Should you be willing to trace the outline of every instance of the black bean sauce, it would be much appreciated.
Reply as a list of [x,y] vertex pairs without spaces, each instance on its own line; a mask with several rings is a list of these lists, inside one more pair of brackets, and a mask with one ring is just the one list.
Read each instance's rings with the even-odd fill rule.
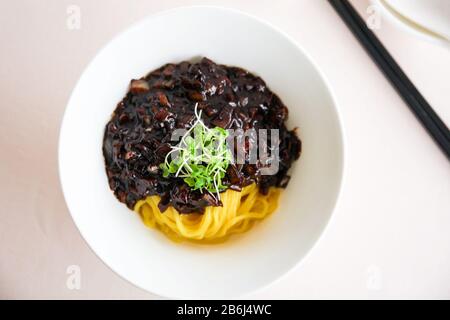
[[256,182],[261,193],[266,194],[270,187],[286,187],[289,180],[287,172],[294,160],[298,159],[301,151],[301,143],[294,130],[288,131],[285,124],[289,111],[276,94],[270,91],[262,79],[240,68],[217,64],[204,57],[199,63],[182,62],[178,64],[167,64],[156,70],[139,80],[132,80],[129,91],[116,108],[111,119],[106,125],[103,144],[103,151],[109,184],[118,199],[132,209],[137,201],[151,195],[161,195],[159,207],[162,212],[170,205],[182,213],[204,212],[204,207],[222,205],[210,193],[191,190],[180,177],[164,178],[159,167],[175,142],[171,141],[171,134],[175,128],[190,128],[195,120],[194,109],[195,103],[202,111],[202,120],[209,127],[221,127],[227,129],[279,129],[279,171],[274,175],[260,175],[261,161],[254,164],[229,165],[224,183],[234,190],[240,190],[244,186]]

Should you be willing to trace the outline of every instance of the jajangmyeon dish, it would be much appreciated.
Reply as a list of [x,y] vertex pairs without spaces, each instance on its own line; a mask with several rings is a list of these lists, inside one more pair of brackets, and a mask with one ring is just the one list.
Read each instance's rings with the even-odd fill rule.
[[116,108],[105,129],[103,151],[109,185],[118,199],[140,215],[145,225],[159,230],[174,240],[187,240],[205,243],[223,241],[231,234],[245,232],[257,221],[271,214],[277,207],[281,191],[289,183],[288,171],[294,161],[300,157],[301,143],[295,130],[288,130],[285,123],[288,116],[288,110],[279,97],[270,90],[262,79],[240,68],[217,64],[204,57],[199,63],[192,63],[185,61],[178,64],[166,64],[138,80],[131,80],[129,91]]

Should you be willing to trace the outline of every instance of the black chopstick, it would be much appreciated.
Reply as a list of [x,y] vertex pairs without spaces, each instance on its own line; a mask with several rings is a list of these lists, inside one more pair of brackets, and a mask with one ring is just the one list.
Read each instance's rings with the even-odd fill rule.
[[399,94],[410,109],[446,155],[450,160],[450,131],[425,99],[395,61],[372,31],[367,27],[366,23],[347,0],[327,0],[333,7],[376,64]]

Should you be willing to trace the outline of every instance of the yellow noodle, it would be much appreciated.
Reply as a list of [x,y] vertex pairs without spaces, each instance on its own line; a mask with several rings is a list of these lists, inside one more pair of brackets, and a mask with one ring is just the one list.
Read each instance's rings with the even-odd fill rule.
[[253,184],[246,187],[240,192],[229,189],[221,194],[222,207],[206,207],[204,214],[180,214],[171,206],[162,214],[158,208],[158,204],[160,200],[160,196],[150,196],[143,200],[138,201],[133,209],[138,212],[144,224],[149,227],[158,229],[171,239],[178,242],[184,240],[203,243],[215,243],[224,241],[232,234],[241,233],[248,230],[253,226],[255,221],[261,220],[277,209],[279,197],[281,192],[279,188],[270,188],[268,195],[260,194],[257,185]]

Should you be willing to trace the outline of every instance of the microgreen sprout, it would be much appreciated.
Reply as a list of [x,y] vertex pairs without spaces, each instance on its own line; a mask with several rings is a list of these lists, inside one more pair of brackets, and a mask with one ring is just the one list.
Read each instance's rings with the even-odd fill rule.
[[165,160],[160,166],[163,171],[163,176],[167,178],[171,175],[182,178],[187,185],[194,190],[207,191],[212,194],[215,193],[220,201],[220,192],[227,188],[222,182],[229,164],[231,163],[232,158],[231,153],[227,146],[226,141],[228,135],[228,131],[220,127],[208,128],[201,119],[202,110],[197,110],[198,104],[196,104],[194,110],[196,120],[189,130],[183,135],[178,145],[172,146],[172,150],[166,155]]

